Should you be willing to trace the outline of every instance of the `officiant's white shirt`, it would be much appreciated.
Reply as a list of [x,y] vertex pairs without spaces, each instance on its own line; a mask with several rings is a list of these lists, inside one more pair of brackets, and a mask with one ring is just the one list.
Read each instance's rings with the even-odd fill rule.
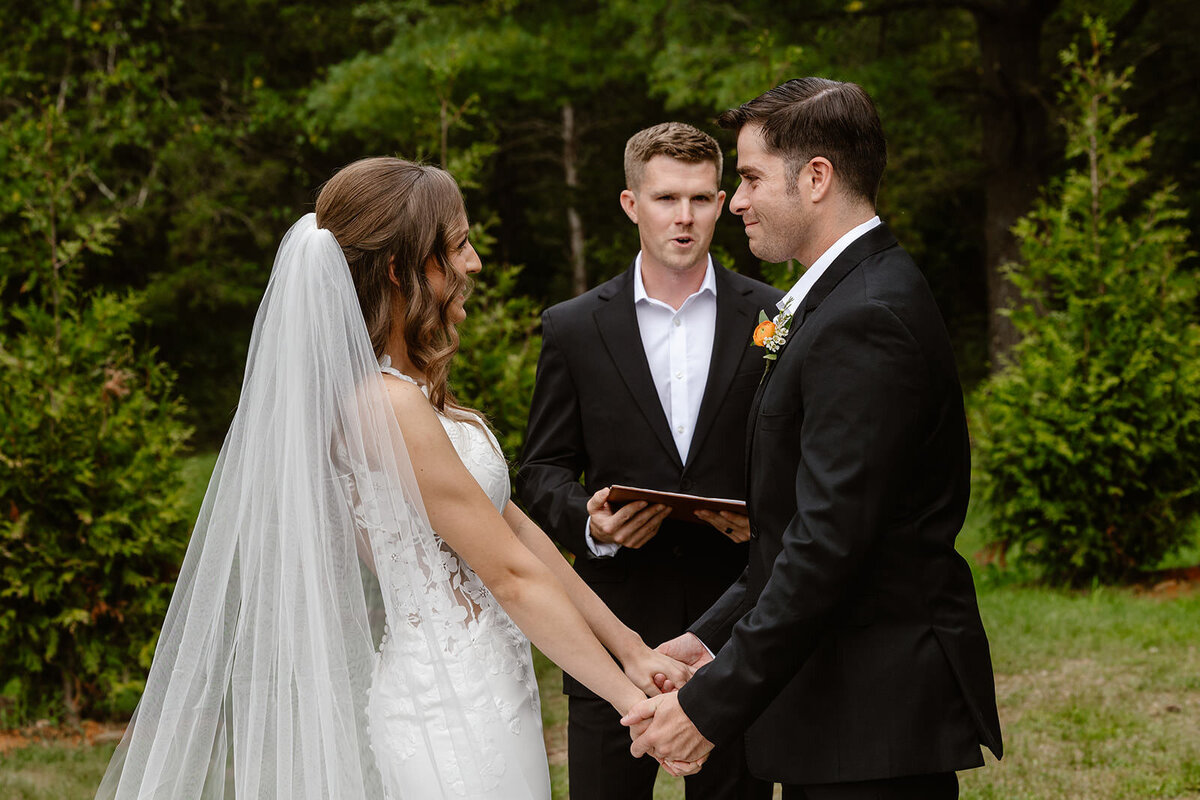
[[[640,335],[652,378],[681,460],[686,463],[701,401],[705,390],[715,334],[716,312],[716,291],[715,272],[710,254],[701,287],[683,302],[678,310],[646,293],[642,272],[642,253],[638,252],[634,267],[634,302]],[[611,556],[620,550],[620,544],[596,542],[590,534],[590,518],[585,525],[585,539],[590,550],[597,556]]]

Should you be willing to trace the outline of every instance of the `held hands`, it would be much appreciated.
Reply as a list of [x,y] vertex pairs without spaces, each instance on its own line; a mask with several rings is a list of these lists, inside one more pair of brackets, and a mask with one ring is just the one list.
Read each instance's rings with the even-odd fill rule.
[[677,693],[671,692],[645,699],[637,704],[621,719],[622,724],[630,728],[632,739],[631,754],[637,758],[647,753],[657,759],[669,773],[676,776],[693,774],[699,771],[714,747],[695,727],[680,706]]
[[653,650],[642,644],[633,655],[627,655],[620,659],[626,676],[648,696],[653,696],[683,685],[688,681],[694,672],[693,668],[659,649]]
[[[655,650],[659,653],[665,655],[689,669],[688,678],[714,658],[698,637],[688,631],[680,636],[659,645]],[[664,681],[660,682],[656,678],[657,688],[663,692],[671,692],[676,690],[684,684],[676,683],[670,675],[664,674]]]
[[657,533],[662,522],[672,510],[660,504],[649,506],[643,501],[634,501],[614,510],[606,501],[611,488],[607,487],[595,493],[587,503],[591,536],[598,542],[613,543],[635,549],[640,548]]
[[718,513],[707,510],[696,510],[694,514],[708,523],[736,543],[743,543],[750,540],[750,529],[748,516],[726,511],[722,511]]

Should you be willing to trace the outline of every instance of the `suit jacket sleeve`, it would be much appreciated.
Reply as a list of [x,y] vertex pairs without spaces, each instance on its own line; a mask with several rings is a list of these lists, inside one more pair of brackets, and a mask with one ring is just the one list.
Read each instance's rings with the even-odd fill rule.
[[749,611],[753,604],[748,592],[748,570],[743,570],[737,581],[730,586],[722,595],[688,630],[695,635],[714,653],[722,647],[730,637],[735,623]]
[[566,355],[557,336],[551,316],[548,312],[542,316],[543,336],[528,424],[523,459],[517,475],[518,495],[533,518],[558,542],[578,558],[594,558],[586,544],[584,534],[587,518],[586,504],[590,495],[579,482],[585,463],[585,452],[579,400]]
[[[782,547],[753,609],[737,622],[730,638],[714,660],[699,671],[679,693],[680,704],[706,738],[718,745],[743,733],[794,677],[830,628],[843,601],[856,588],[864,561],[895,502],[895,490],[905,465],[905,454],[917,445],[913,438],[929,379],[928,368],[916,341],[888,307],[866,301],[841,313],[815,333],[793,387],[783,387],[795,400],[801,454],[795,477],[796,512],[782,534]],[[752,470],[779,468],[779,464],[752,463]]]

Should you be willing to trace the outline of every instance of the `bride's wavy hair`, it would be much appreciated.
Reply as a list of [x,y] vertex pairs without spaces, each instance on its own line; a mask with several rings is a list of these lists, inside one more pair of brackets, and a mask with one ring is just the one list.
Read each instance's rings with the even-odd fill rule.
[[[466,218],[464,199],[453,177],[439,168],[390,157],[376,157],[357,160],[339,171],[321,187],[316,202],[316,225],[332,232],[346,257],[375,355],[380,358],[385,352],[394,314],[399,310],[408,359],[426,376],[431,402],[438,410],[469,422],[475,410],[458,404],[448,386],[450,361],[459,348],[459,336],[448,314],[456,297],[470,290],[471,280],[450,266],[450,251],[458,244],[452,237],[466,232],[460,226]],[[428,280],[426,266],[432,259],[445,278],[445,289],[439,298]]]

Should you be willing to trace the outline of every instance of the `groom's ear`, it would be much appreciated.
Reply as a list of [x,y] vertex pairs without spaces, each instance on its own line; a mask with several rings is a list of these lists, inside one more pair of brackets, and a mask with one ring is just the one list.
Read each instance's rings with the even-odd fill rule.
[[624,189],[620,195],[620,204],[625,213],[634,224],[638,224],[638,217],[636,207],[636,197],[633,191],[629,189]]
[[811,202],[819,202],[832,192],[835,175],[834,167],[828,159],[822,156],[817,156],[810,160],[805,169],[802,170],[798,179],[800,192],[807,192]]

